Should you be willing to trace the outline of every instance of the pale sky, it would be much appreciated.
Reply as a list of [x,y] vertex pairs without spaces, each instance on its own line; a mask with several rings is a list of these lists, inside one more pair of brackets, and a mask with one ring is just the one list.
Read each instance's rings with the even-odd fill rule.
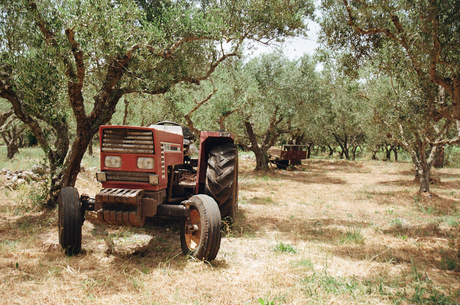
[[319,25],[315,22],[309,21],[309,27],[308,38],[298,38],[290,39],[283,43],[275,46],[268,46],[260,44],[252,46],[254,47],[249,51],[253,54],[250,56],[256,56],[263,53],[270,53],[277,49],[281,46],[284,50],[284,54],[291,60],[300,58],[303,54],[307,53],[311,55],[314,53],[315,48],[318,48],[317,39],[319,29]]

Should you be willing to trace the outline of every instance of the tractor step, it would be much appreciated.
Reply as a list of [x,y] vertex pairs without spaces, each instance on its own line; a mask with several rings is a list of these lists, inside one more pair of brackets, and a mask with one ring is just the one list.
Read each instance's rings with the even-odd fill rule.
[[142,227],[145,223],[145,217],[138,216],[136,211],[128,211],[106,210],[101,209],[97,211],[97,216],[98,220],[102,221],[108,224],[115,225],[122,225],[127,226]]
[[107,188],[102,190],[96,195],[95,206],[95,210],[97,213],[97,218],[102,221],[112,225],[122,225],[140,227],[145,224],[145,217],[142,213],[142,199],[144,195],[144,190],[140,189]]
[[115,203],[120,203],[128,205],[138,205],[140,200],[144,194],[144,190],[140,189],[134,189],[112,188],[108,188],[106,189],[102,189],[96,196],[96,206],[98,202]]

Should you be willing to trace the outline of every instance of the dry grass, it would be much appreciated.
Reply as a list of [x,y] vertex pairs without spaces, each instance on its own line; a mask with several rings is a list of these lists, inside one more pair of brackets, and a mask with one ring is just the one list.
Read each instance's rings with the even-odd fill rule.
[[[221,248],[216,260],[211,263],[195,261],[181,254],[178,227],[175,221],[153,220],[141,229],[107,226],[98,223],[93,214],[88,215],[83,227],[83,254],[67,258],[58,246],[56,211],[45,213],[35,210],[27,188],[13,191],[0,187],[0,285],[1,303],[12,304],[278,304],[410,304],[414,303],[451,304],[458,302],[460,288],[459,235],[460,169],[434,170],[441,182],[431,185],[436,196],[429,198],[417,196],[410,164],[363,161],[355,162],[324,160],[308,160],[295,171],[252,172],[254,161],[247,157],[240,160],[240,209],[237,222],[231,228],[225,227]],[[79,177],[78,186],[80,192],[95,194],[99,187],[93,176],[93,170],[88,170]]]

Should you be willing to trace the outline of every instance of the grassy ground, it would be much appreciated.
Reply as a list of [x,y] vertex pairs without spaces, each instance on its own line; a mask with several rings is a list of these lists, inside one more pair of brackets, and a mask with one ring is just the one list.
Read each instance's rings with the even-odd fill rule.
[[[460,301],[460,287],[459,234],[460,170],[452,168],[433,170],[440,182],[432,185],[433,199],[416,195],[418,184],[413,182],[412,164],[375,161],[352,162],[323,159],[306,160],[296,171],[253,172],[254,160],[249,154],[240,157],[238,220],[232,227],[225,226],[221,248],[216,260],[212,263],[195,261],[181,254],[178,225],[175,221],[153,220],[141,229],[101,225],[90,212],[83,226],[83,254],[67,258],[58,245],[56,211],[44,212],[37,209],[35,203],[40,186],[27,186],[16,190],[0,187],[0,303],[13,304],[306,304],[455,304]],[[94,195],[100,187],[93,177],[99,159],[95,156],[84,160],[85,170],[78,179],[78,191]],[[32,153],[31,161],[21,152],[14,162],[24,165],[42,161]]]

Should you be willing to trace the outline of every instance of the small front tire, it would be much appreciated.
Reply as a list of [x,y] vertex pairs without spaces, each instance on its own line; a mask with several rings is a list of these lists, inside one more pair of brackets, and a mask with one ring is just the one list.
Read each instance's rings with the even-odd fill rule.
[[65,251],[66,255],[72,256],[81,252],[83,215],[82,210],[82,204],[77,189],[73,187],[65,187],[61,189],[58,197],[59,211],[58,228],[59,226],[59,242],[61,246]]
[[181,247],[184,254],[192,256],[200,260],[212,261],[216,257],[220,247],[221,239],[221,217],[219,208],[216,202],[212,197],[205,195],[196,195],[191,197],[188,201],[184,203],[190,210],[190,219],[182,222],[180,235],[181,243]]

